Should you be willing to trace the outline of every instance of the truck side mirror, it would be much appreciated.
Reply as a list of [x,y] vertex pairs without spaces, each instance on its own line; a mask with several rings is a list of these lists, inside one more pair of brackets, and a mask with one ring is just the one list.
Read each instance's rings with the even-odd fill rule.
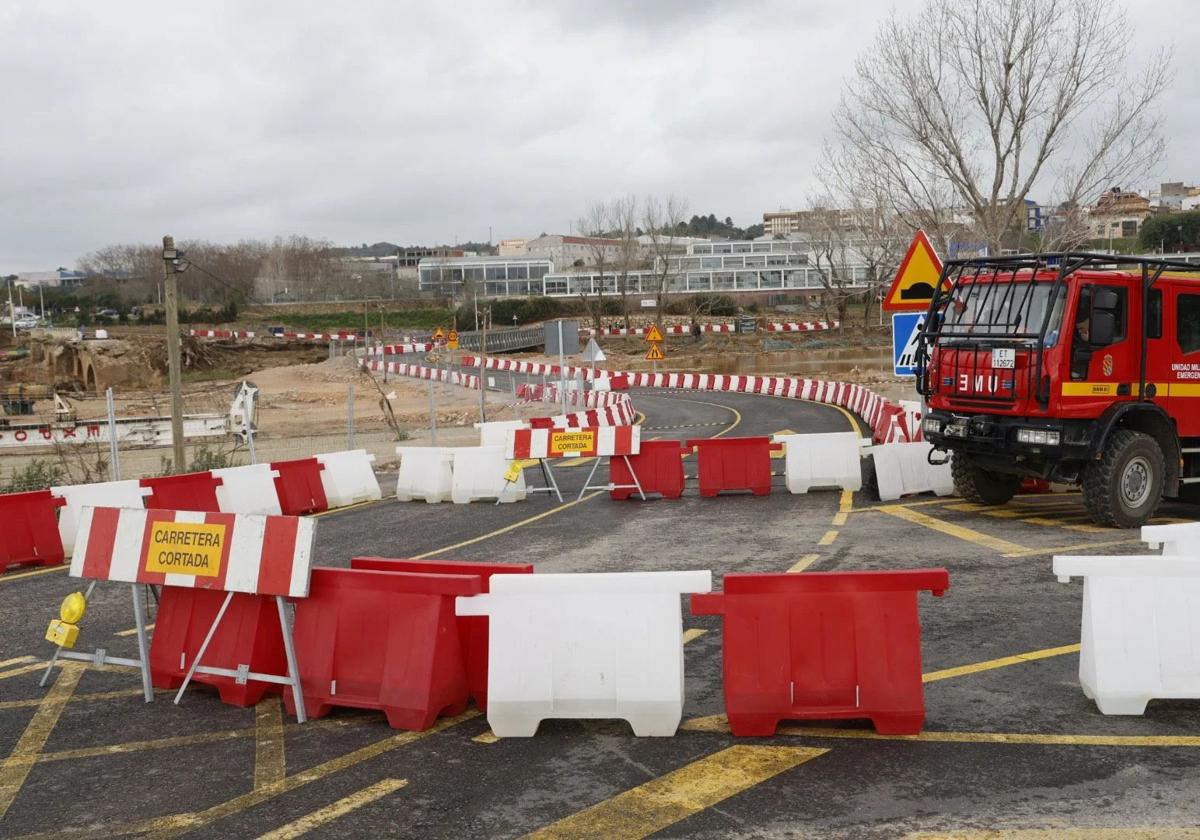
[[1089,327],[1089,343],[1095,346],[1105,346],[1112,343],[1116,334],[1116,316],[1114,312],[1100,309],[1094,309],[1091,316]]
[[1093,295],[1093,310],[1102,310],[1110,312],[1114,312],[1120,308],[1120,298],[1118,294],[1115,290],[1106,288],[1099,288],[1094,290]]

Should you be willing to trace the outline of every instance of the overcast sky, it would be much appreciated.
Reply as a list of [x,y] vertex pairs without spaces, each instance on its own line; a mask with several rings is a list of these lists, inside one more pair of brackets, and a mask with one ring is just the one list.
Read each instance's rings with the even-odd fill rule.
[[[0,13],[0,274],[65,266],[106,243],[156,241],[163,233],[222,241],[299,233],[347,244],[385,240],[402,244],[486,240],[491,225],[494,239],[565,231],[591,202],[631,192],[683,195],[694,213],[729,215],[741,226],[760,221],[763,210],[804,206],[811,187],[813,165],[843,78],[882,14],[917,7],[915,0],[785,1],[642,0],[384,2],[62,2],[5,0]],[[1166,104],[1171,147],[1159,175],[1168,180],[1200,181],[1200,78],[1193,39],[1200,28],[1200,4],[1193,0],[1130,1],[1139,49],[1177,39],[1176,78]]]

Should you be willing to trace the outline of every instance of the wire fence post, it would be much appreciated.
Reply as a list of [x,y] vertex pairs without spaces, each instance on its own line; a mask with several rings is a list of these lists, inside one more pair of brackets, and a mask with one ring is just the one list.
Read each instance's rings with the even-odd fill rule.
[[430,417],[431,439],[431,446],[437,446],[437,420],[436,407],[435,386],[432,378],[429,383]]
[[252,420],[252,399],[249,389],[243,389],[243,414],[244,426],[250,460],[250,464],[257,464],[254,436],[254,430]]
[[354,443],[354,386],[352,382],[348,384],[347,409],[347,449],[351,450],[355,448]]
[[110,478],[115,481],[121,479],[121,474],[113,392],[110,386],[106,391],[106,402],[110,449]]

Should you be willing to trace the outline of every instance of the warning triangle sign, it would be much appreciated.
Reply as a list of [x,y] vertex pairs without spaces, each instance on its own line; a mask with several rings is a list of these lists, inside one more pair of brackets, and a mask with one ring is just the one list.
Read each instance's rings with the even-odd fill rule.
[[923,230],[918,230],[881,305],[885,311],[925,310],[929,306],[942,271],[942,264]]
[[652,343],[645,357],[646,360],[655,361],[661,361],[666,360],[660,343]]
[[589,362],[598,362],[606,360],[606,356],[593,336],[589,341],[583,353],[583,360]]
[[662,342],[664,339],[662,334],[657,325],[651,325],[645,336],[645,340],[652,343],[657,342]]

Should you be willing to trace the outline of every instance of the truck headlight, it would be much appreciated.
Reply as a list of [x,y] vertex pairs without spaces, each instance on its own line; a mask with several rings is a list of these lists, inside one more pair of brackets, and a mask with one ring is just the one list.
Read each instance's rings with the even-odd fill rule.
[[1037,429],[1030,429],[1022,428],[1017,431],[1017,441],[1024,444],[1038,445],[1057,446],[1060,444],[1060,433],[1056,431]]
[[955,419],[946,424],[942,433],[948,437],[966,438],[968,435],[968,421],[965,419]]
[[926,435],[932,434],[935,435],[939,434],[941,430],[941,421],[935,418],[927,418],[929,417],[923,419],[922,425],[923,431]]

